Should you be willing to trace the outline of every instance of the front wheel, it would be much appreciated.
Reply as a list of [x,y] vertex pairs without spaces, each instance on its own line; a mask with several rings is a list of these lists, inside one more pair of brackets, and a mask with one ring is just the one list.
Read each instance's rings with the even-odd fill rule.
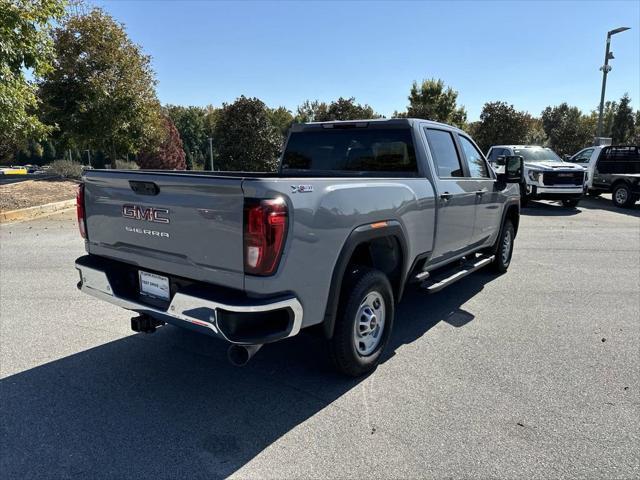
[[567,200],[563,200],[562,202],[565,207],[574,208],[578,206],[579,200],[577,199],[565,199]]
[[379,363],[383,351],[389,339],[392,329],[394,317],[394,300],[392,288],[387,277],[380,271],[365,267],[360,267],[349,280],[343,294],[333,335],[330,341],[330,354],[337,369],[344,374],[355,377],[365,374],[375,369]]
[[511,261],[515,236],[515,230],[511,220],[507,219],[504,224],[498,240],[497,247],[495,253],[495,257],[492,265],[494,270],[500,273],[506,272],[509,266]]
[[612,200],[615,206],[621,208],[628,208],[632,206],[635,202],[635,198],[631,191],[630,187],[627,184],[623,183],[615,186],[612,193]]

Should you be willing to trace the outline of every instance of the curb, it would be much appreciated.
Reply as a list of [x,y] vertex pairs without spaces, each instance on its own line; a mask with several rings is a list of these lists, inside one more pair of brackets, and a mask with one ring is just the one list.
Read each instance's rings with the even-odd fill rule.
[[72,208],[76,206],[76,200],[74,199],[62,201],[15,210],[0,212],[0,223],[10,222],[35,218],[48,215]]

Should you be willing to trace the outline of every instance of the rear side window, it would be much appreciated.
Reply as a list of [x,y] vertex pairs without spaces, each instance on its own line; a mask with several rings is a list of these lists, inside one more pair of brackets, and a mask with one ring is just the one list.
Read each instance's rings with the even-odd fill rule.
[[469,169],[470,176],[474,178],[489,178],[489,172],[483,157],[476,147],[472,144],[470,140],[463,136],[459,135],[460,143],[464,152]]
[[348,129],[328,129],[298,132],[293,132],[290,136],[283,156],[282,167],[283,172],[303,171],[308,172],[370,172],[394,172],[414,175],[418,172],[411,130],[407,128],[398,129],[390,128],[350,128]]
[[640,155],[639,148],[635,146],[627,147],[610,147],[602,150],[597,165],[597,169],[599,173],[608,174],[635,174],[640,173]]
[[464,175],[452,134],[447,131],[427,128],[425,129],[431,153],[433,157],[438,176],[439,178],[458,177],[463,177]]

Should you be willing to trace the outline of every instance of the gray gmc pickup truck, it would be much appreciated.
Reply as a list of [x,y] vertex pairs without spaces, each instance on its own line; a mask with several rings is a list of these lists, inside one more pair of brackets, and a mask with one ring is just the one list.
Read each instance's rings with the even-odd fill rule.
[[519,221],[519,186],[523,172],[522,157],[507,157],[505,173],[495,174],[474,142],[463,131],[447,125],[415,119],[396,119],[302,124],[291,127],[277,173],[88,170],[78,191],[78,221],[88,254],[75,260],[80,275],[79,290],[137,313],[131,320],[133,330],[150,333],[166,322],[230,341],[229,358],[235,365],[244,365],[262,345],[291,337],[311,327],[325,336],[337,369],[353,377],[374,370],[391,335],[395,307],[408,283],[417,282],[428,292],[435,292],[487,264],[504,273],[509,265]]

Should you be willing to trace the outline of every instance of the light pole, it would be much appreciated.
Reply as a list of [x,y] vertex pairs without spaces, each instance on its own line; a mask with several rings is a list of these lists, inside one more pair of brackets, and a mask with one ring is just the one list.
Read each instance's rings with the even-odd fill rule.
[[212,137],[209,137],[208,139],[209,143],[210,157],[210,163],[211,171],[215,170],[214,169],[213,159],[212,140],[213,140]]
[[611,66],[608,65],[608,61],[615,58],[610,50],[611,37],[616,34],[630,29],[630,27],[621,27],[607,32],[606,47],[604,65],[600,68],[603,72],[602,86],[597,129],[597,137],[600,138],[602,134],[603,112],[605,95],[607,74],[611,70]]
[[88,158],[88,163],[89,167],[91,167],[91,163],[90,150],[88,149],[86,150]]

